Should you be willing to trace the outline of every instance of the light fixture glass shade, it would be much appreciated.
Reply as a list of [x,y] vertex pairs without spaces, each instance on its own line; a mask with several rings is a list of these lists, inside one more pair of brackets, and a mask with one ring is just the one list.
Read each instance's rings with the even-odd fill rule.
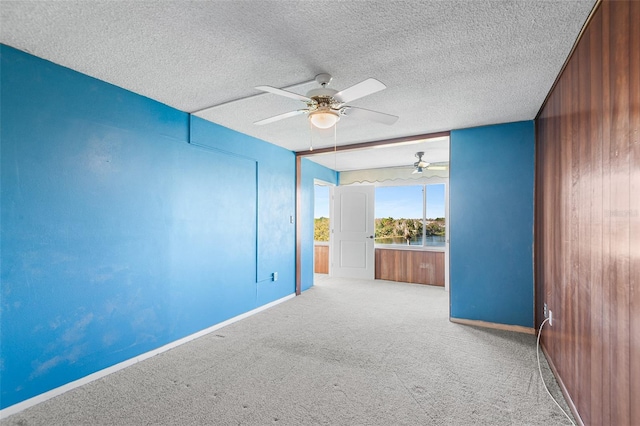
[[339,119],[339,115],[337,113],[330,111],[318,111],[310,114],[309,118],[312,124],[316,127],[322,129],[327,129],[335,125]]

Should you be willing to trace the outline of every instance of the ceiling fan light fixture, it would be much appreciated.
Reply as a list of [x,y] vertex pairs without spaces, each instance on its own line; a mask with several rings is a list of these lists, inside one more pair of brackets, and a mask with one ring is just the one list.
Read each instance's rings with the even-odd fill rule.
[[338,122],[340,117],[338,113],[333,111],[327,110],[321,110],[309,114],[309,119],[314,126],[320,129],[327,129],[332,127]]

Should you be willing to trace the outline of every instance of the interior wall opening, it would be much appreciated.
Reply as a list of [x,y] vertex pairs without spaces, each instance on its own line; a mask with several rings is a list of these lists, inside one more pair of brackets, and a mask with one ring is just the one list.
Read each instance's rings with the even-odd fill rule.
[[[311,160],[340,172],[340,186],[332,188],[329,195],[330,212],[326,216],[314,210],[315,235],[319,235],[323,228],[325,236],[314,238],[314,271],[332,276],[370,277],[381,279],[441,286],[448,290],[448,188],[449,166],[449,134],[440,134],[421,138],[415,137],[387,143],[376,143],[369,147],[361,146],[309,153],[305,156]],[[363,189],[369,185],[373,191],[370,195]],[[370,207],[363,202],[370,198],[372,203]],[[359,210],[361,216],[355,215],[351,209]],[[326,231],[328,221],[329,225],[328,246]],[[368,223],[372,226],[360,227],[360,223]],[[348,186],[354,190],[345,191]],[[326,259],[326,265],[319,264]],[[346,230],[345,224],[352,227]]]

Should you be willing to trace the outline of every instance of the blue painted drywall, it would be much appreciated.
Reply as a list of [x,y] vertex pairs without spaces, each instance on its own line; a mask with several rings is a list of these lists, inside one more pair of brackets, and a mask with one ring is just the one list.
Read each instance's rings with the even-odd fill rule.
[[301,222],[302,234],[301,273],[301,291],[309,289],[313,284],[314,274],[314,260],[313,262],[314,251],[314,180],[317,179],[331,184],[338,185],[339,179],[339,173],[307,159],[303,158],[301,162],[301,191],[302,203]]
[[[257,170],[257,193],[233,192],[234,198],[251,202],[251,197],[257,197],[258,212],[257,219],[257,297],[259,306],[288,295],[295,290],[295,153],[196,117],[192,117],[191,138],[192,144],[215,150],[222,150],[233,155],[249,159],[254,162]],[[229,174],[228,178],[232,180],[244,172],[239,169]],[[274,272],[278,272],[278,281],[273,282],[271,278]]]
[[450,312],[451,317],[533,327],[533,268],[532,257],[533,235],[534,143],[534,121],[526,121],[451,131],[450,142]]
[[[294,153],[194,117],[190,131],[189,114],[0,44],[0,78],[1,270],[0,408],[4,408],[176,340],[294,292],[295,288],[295,225],[289,222],[295,212],[295,157]],[[278,272],[279,281],[271,282],[271,272]]]

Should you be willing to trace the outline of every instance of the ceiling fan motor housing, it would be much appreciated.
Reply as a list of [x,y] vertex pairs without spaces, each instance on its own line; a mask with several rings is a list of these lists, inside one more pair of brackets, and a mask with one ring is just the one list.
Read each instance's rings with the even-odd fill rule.
[[424,152],[416,152],[415,157],[418,158],[418,161],[414,163],[414,168],[415,166],[417,173],[422,173],[423,169],[429,166],[430,164],[422,159]]
[[329,97],[333,99],[333,96],[337,93],[338,93],[336,90],[324,87],[321,88],[313,89],[308,92],[307,92],[306,96],[310,98],[319,97]]
[[331,75],[327,73],[321,73],[317,75],[316,75],[315,79],[317,83],[324,87],[330,83],[332,79]]
[[341,104],[333,97],[338,91],[325,87],[333,78],[328,74],[318,74],[315,79],[322,87],[310,90],[306,96],[312,100],[307,103],[309,110],[309,118],[313,125],[319,128],[324,129],[331,127],[340,119],[340,108]]

